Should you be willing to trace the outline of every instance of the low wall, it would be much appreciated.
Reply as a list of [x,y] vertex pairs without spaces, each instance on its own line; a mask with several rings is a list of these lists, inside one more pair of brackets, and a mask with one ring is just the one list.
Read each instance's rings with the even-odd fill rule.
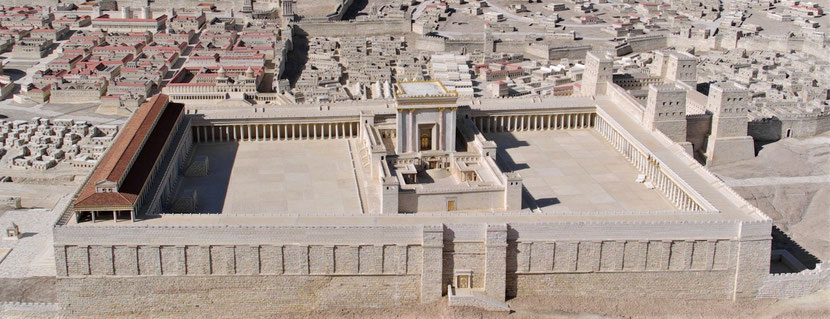
[[630,45],[631,49],[634,53],[650,52],[655,50],[664,49],[668,47],[668,41],[665,35],[646,35],[642,36],[629,37],[626,41]]
[[786,274],[772,274],[768,275],[761,288],[758,295],[759,298],[792,298],[807,295],[823,289],[830,289],[830,262],[824,262],[816,265],[816,269],[810,270],[806,270],[798,273]]
[[294,33],[298,35],[305,35],[309,37],[319,36],[328,37],[365,36],[387,35],[394,34],[405,34],[411,31],[411,22],[407,19],[377,19],[379,20],[361,21],[356,21],[352,20],[348,21],[324,22],[299,22],[294,29]]

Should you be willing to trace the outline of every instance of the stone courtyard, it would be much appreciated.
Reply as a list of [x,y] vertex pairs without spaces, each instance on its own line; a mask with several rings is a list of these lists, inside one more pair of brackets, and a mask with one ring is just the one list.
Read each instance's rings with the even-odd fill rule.
[[207,177],[188,177],[183,180],[181,189],[195,189],[198,197],[197,210],[201,213],[244,214],[282,214],[302,212],[334,214],[338,213],[361,214],[362,210],[347,140],[319,140],[321,141],[241,142],[235,143],[197,144],[193,156],[207,156],[210,162],[210,171]]
[[485,137],[496,142],[499,147],[499,154],[510,168],[524,177],[524,184],[527,190],[524,196],[525,205],[529,204],[528,192],[532,197],[531,209],[537,207],[546,213],[574,211],[655,211],[672,210],[673,206],[656,190],[647,188],[642,184],[635,181],[639,173],[594,130],[570,130],[500,133],[488,133]]

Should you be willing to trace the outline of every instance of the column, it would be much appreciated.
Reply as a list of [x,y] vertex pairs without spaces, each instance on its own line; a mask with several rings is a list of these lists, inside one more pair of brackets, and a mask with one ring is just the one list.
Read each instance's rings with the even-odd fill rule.
[[558,115],[553,115],[553,126],[555,130],[558,129],[559,121],[559,115],[557,114]]
[[197,143],[200,143],[201,141],[201,132],[199,130],[200,127],[195,127],[196,135],[196,139]]
[[487,227],[485,242],[485,293],[490,297],[498,301],[504,301],[506,298],[506,277],[507,225],[505,224],[488,224]]
[[407,129],[408,139],[408,152],[416,152],[418,148],[417,146],[418,136],[419,132],[417,127],[415,127],[414,116],[414,109],[410,109],[407,118],[409,124]]
[[439,108],[439,118],[438,125],[439,125],[436,136],[433,137],[438,140],[438,145],[437,149],[443,150],[445,149],[444,145],[445,143],[444,141],[446,137],[447,132],[445,123],[446,119],[445,108]]
[[[421,303],[429,303],[442,299],[443,289],[442,277],[443,269],[443,245],[444,235],[443,224],[435,225],[424,225],[422,233],[422,254],[421,297]],[[502,259],[502,263],[506,262]]]

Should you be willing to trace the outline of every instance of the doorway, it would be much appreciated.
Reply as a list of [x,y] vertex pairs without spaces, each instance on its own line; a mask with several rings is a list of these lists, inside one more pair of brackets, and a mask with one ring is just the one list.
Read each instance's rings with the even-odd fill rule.
[[456,202],[453,198],[453,200],[448,200],[447,203],[447,211],[455,211],[456,209]]
[[470,288],[470,275],[459,275],[457,280],[458,286],[457,288],[463,289],[466,288]]
[[433,130],[432,125],[420,125],[419,128],[419,139],[420,151],[431,150],[433,149],[433,142],[432,144],[433,136]]
[[457,289],[471,289],[473,284],[472,281],[472,271],[467,269],[461,270],[455,270],[454,275],[454,287]]

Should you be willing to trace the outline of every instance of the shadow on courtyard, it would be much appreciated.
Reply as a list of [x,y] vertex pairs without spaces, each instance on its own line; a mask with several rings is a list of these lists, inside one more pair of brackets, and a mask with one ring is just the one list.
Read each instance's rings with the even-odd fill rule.
[[[484,133],[485,137],[489,140],[496,142],[497,146],[497,163],[502,171],[507,172],[517,172],[526,169],[531,167],[526,163],[517,163],[506,150],[513,148],[521,147],[530,145],[525,141],[519,140],[511,133],[505,132],[503,133]],[[542,209],[547,207],[556,205],[562,202],[556,197],[541,198],[537,199],[530,193],[526,186],[522,186],[522,209]]]
[[295,31],[292,38],[292,50],[288,52],[284,71],[281,77],[283,79],[288,79],[291,86],[293,88],[305,68],[308,61],[309,41],[307,33],[306,33],[298,27],[295,27]]
[[197,212],[201,214],[221,214],[226,200],[232,170],[236,159],[239,146],[238,142],[227,142],[223,143],[207,143],[197,144],[192,158],[199,156],[206,156],[209,164],[209,171],[207,176],[197,177],[184,177],[178,191],[177,198],[186,189],[192,189],[196,191],[197,201]]
[[[772,231],[772,238],[771,251],[781,250],[785,250],[808,269],[815,269],[816,265],[821,262],[818,257],[817,257],[808,251],[776,226],[773,226]],[[798,272],[792,269],[780,260],[771,255],[770,273],[783,273]]]
[[354,0],[352,4],[344,14],[341,20],[352,20],[359,16],[364,15],[368,15],[368,12],[362,12],[368,5],[368,0]]

